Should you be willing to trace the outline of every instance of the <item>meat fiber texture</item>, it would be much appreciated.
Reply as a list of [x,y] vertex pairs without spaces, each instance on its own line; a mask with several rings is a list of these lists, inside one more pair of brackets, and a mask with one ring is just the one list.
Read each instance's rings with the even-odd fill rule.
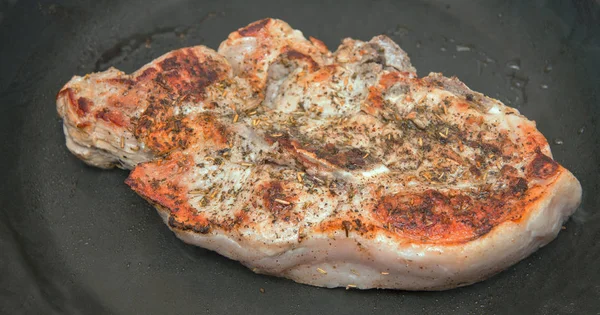
[[386,36],[377,36],[367,42],[346,38],[333,54],[319,39],[307,38],[281,20],[263,19],[231,33],[217,51],[201,46],[178,49],[163,55],[130,75],[114,69],[72,78],[56,96],[69,150],[88,164],[103,168],[133,169],[125,183],[155,206],[169,228],[184,242],[207,248],[244,264],[257,273],[273,275],[316,286],[368,289],[443,290],[479,282],[509,267],[554,239],[581,201],[581,187],[574,175],[553,160],[547,141],[532,122],[500,102],[473,91],[457,79],[434,73],[419,78],[406,53]]

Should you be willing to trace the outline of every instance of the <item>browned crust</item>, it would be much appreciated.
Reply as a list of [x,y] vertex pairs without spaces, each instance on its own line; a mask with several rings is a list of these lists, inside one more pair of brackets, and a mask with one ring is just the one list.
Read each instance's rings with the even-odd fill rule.
[[[484,184],[475,191],[463,191],[434,188],[418,193],[383,194],[377,190],[363,205],[364,218],[351,215],[333,217],[315,229],[325,232],[338,231],[361,233],[364,237],[375,237],[379,232],[401,239],[427,243],[460,244],[482,237],[504,222],[519,222],[546,193],[545,188],[567,171],[540,150],[548,146],[546,140],[534,127],[523,119],[514,131],[520,135],[519,143],[511,142],[506,131],[490,135],[493,130],[480,115],[489,101],[479,94],[471,91],[458,80],[435,76],[419,79],[402,72],[385,70],[378,83],[370,88],[361,110],[370,115],[391,120],[400,127],[406,140],[417,139],[422,142],[418,158],[426,159],[443,171],[453,163],[466,164],[471,181],[484,180],[489,167],[512,162],[513,155],[530,162],[521,170],[504,164],[494,187]],[[187,193],[187,184],[181,181],[182,175],[193,167],[192,158],[180,152],[196,144],[215,151],[228,147],[232,132],[214,114],[206,113],[193,117],[175,114],[174,107],[189,99],[198,102],[205,100],[207,88],[214,84],[227,82],[231,70],[221,61],[208,56],[200,57],[191,49],[183,49],[174,52],[132,78],[114,78],[109,81],[129,90],[146,89],[148,106],[139,119],[132,122],[116,108],[136,100],[124,96],[111,99],[111,107],[96,109],[93,101],[83,97],[75,97],[72,88],[63,89],[57,97],[66,96],[78,115],[83,117],[93,112],[95,118],[122,127],[133,126],[134,135],[157,155],[166,156],[165,160],[138,165],[127,179],[127,184],[153,203],[169,211],[169,225],[175,229],[207,233],[215,227],[231,229],[243,223],[248,226],[248,209],[235,211],[233,218],[225,218],[221,221],[211,220],[191,206]],[[337,146],[285,133],[275,138],[267,134],[264,139],[271,144],[278,143],[280,152],[293,158],[293,165],[330,172],[337,170],[352,172],[381,162],[359,148]],[[385,93],[398,83],[420,88],[444,89],[458,95],[435,108],[416,107],[415,111],[401,118],[384,100]],[[299,197],[284,182],[273,180],[251,187],[260,193],[252,204],[253,209],[264,208],[278,221],[302,220],[303,214],[296,206]],[[287,45],[280,49],[280,57],[307,65],[315,82],[330,80],[337,71],[336,65],[321,66],[306,52]],[[260,36],[273,20],[265,19],[238,30],[238,36]],[[475,110],[480,114],[469,115],[458,125],[439,117],[446,114],[448,108],[463,113]],[[443,175],[424,171],[418,174],[433,183],[442,183]],[[430,113],[428,128],[419,125],[414,119]],[[403,140],[391,139],[383,144],[400,150]],[[472,149],[476,156],[468,161],[459,154],[466,148]],[[336,195],[349,196],[353,188],[337,188]],[[311,37],[311,42],[323,52],[323,43]]]
[[[130,174],[125,183],[130,186],[133,190],[153,204],[168,212],[168,223],[171,228],[185,231],[188,230],[204,234],[209,232],[211,228],[210,223],[204,215],[194,210],[187,197],[187,188],[179,182],[182,174],[189,170],[192,165],[191,158],[184,155],[178,152],[172,155],[169,159],[157,162],[159,167],[153,162],[138,165]],[[154,172],[160,172],[159,176],[151,176]]]
[[257,35],[259,31],[263,29],[272,19],[268,18],[267,18],[252,23],[245,27],[238,30],[238,33],[242,36],[253,36]]
[[286,47],[283,51],[282,56],[286,57],[290,60],[298,61],[303,62],[303,63],[308,65],[308,69],[311,71],[316,71],[319,67],[318,63],[310,56],[308,55],[288,47]]
[[80,116],[84,116],[85,114],[89,113],[94,104],[92,103],[94,102],[89,99],[84,97],[79,97],[81,98],[78,98],[76,103],[77,105],[77,112]]
[[543,154],[538,150],[537,150],[535,158],[531,161],[527,167],[527,175],[533,178],[547,179],[555,175],[558,171],[560,167],[556,162],[549,157]]
[[[261,199],[266,210],[270,212],[273,217],[277,220],[282,220],[286,222],[290,221],[293,217],[296,220],[300,220],[299,213],[294,211],[298,200],[297,196],[290,192],[286,187],[287,184],[280,181],[271,181],[260,185],[258,191],[262,192]],[[255,204],[254,206],[260,206]]]
[[[551,185],[551,181],[544,185],[529,183],[536,178],[548,180],[559,176],[564,170],[550,158],[544,155],[537,149],[534,157],[526,168],[527,178],[521,177],[515,168],[507,165],[502,168],[498,182],[498,188],[488,187],[481,187],[476,191],[444,191],[432,189],[419,193],[405,193],[386,195],[373,195],[374,200],[371,205],[365,204],[364,210],[371,212],[373,219],[339,216],[320,225],[317,229],[326,233],[334,231],[357,232],[368,238],[383,233],[402,239],[428,243],[449,244],[465,243],[486,235],[495,227],[507,221],[519,222],[531,209],[531,205],[544,196],[544,186]],[[267,134],[265,140],[270,143],[279,143],[281,150],[288,153],[305,167],[332,170],[336,168],[351,171],[371,164],[363,151],[356,149],[340,149],[331,145],[317,146],[313,143],[306,145],[286,134],[273,137]],[[469,140],[465,135],[459,133],[452,137],[443,138],[435,137],[436,141],[442,141],[446,144],[459,142],[482,152],[474,161],[465,161],[454,151],[447,147],[445,152],[431,150],[432,160],[441,156],[464,163],[472,163],[471,172],[474,177],[479,178],[483,176],[481,169],[491,162],[489,157],[493,155],[502,159],[505,144],[501,135],[496,143]],[[261,193],[261,204],[253,204],[254,208],[263,207],[269,211],[275,219],[286,221],[301,219],[294,210],[297,196],[286,193],[284,183],[277,181],[262,184],[258,189]],[[248,225],[246,211],[238,211],[232,224],[228,218],[222,222],[210,221],[213,226],[232,228],[243,222]],[[181,196],[180,188],[159,192],[139,189],[132,185],[134,190],[152,200],[158,200],[161,194]],[[214,141],[222,144],[226,143],[226,131],[203,135],[204,141]],[[202,225],[206,218],[194,215],[184,215],[182,223],[189,224],[196,219]],[[130,175],[129,183],[139,180],[144,172],[137,169]],[[220,127],[210,126],[204,132],[221,130]],[[193,213],[197,211],[190,208],[182,211]],[[179,222],[180,214],[172,219]],[[156,166],[160,170],[166,166]]]
[[125,126],[129,124],[129,119],[127,118],[119,111],[110,110],[109,108],[104,108],[96,112],[95,117],[104,121],[107,122],[111,123],[117,126],[121,127]]

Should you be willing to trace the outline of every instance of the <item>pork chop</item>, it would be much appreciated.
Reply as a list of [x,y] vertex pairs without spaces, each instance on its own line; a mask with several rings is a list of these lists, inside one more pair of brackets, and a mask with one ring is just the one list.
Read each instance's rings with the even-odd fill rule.
[[333,54],[318,39],[308,39],[281,20],[265,19],[235,31],[220,46],[218,52],[201,46],[171,51],[129,76],[115,69],[71,79],[57,96],[57,106],[64,123],[68,149],[89,164],[106,168],[114,166],[133,170],[125,183],[155,206],[168,227],[185,242],[210,249],[244,264],[255,272],[289,278],[297,282],[326,287],[440,290],[467,285],[487,278],[521,260],[556,237],[562,225],[581,203],[581,185],[569,171],[553,160],[547,141],[531,122],[514,109],[470,89],[457,79],[433,73],[419,79],[406,53],[390,39],[380,35],[366,42],[346,38]]

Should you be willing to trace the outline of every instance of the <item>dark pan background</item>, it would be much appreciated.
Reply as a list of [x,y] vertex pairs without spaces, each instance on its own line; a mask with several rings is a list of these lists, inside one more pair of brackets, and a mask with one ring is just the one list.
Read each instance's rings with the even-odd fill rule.
[[[598,120],[600,116],[600,2],[551,0],[521,1],[290,1],[159,1],[9,1],[0,2],[0,261],[0,312],[7,314],[135,314],[186,314],[207,313],[249,314],[328,313],[357,314],[451,313],[468,314],[600,314],[600,216],[599,211],[600,143]],[[482,283],[446,292],[358,291],[316,288],[273,277],[256,275],[235,262],[208,251],[181,243],[163,224],[153,209],[124,185],[126,171],[104,171],[87,167],[68,152],[55,107],[55,94],[71,76],[114,67],[130,72],[169,50],[200,43],[214,48],[232,31],[262,17],[279,17],[309,35],[322,39],[333,50],[344,36],[365,39],[386,32],[408,52],[421,76],[433,71],[460,77],[468,86],[515,107],[535,122],[549,140],[556,160],[575,173],[585,189],[582,205],[555,241],[506,271]]]

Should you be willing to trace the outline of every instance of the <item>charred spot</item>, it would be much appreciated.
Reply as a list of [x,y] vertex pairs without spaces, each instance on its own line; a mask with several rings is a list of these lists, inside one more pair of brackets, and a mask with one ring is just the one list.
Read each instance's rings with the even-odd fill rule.
[[538,151],[535,157],[531,163],[527,167],[527,174],[528,176],[542,179],[546,179],[551,177],[555,175],[558,170],[559,165],[554,160],[549,157]]
[[473,176],[480,177],[481,175],[481,171],[474,165],[472,165],[469,169],[469,170]]
[[458,215],[462,215],[468,212],[468,210],[472,209],[473,205],[473,201],[471,197],[464,195],[460,194],[462,195],[457,195],[451,198],[450,200],[450,204],[451,206],[455,212],[454,213]]
[[[180,191],[181,189],[178,185],[171,182],[170,182],[166,185],[168,189],[168,190],[176,193]],[[181,160],[177,160],[176,163],[177,165],[181,167],[183,166],[185,162]]]
[[[152,123],[152,120],[147,117],[143,117],[138,120],[138,121],[136,130],[149,129]],[[137,131],[136,133],[136,137],[138,135]]]
[[135,84],[135,81],[132,80],[128,78],[112,78],[108,80],[108,81],[112,83],[123,84],[121,85],[131,86]]
[[165,71],[166,71],[178,68],[180,67],[180,63],[177,62],[177,56],[172,56],[174,57],[167,58],[163,60],[160,64],[161,68]]
[[139,81],[144,81],[151,78],[153,76],[158,72],[155,68],[147,68],[138,76],[136,77],[136,81],[141,82]]
[[292,60],[303,61],[307,63],[308,63],[310,69],[313,70],[317,69],[319,66],[313,59],[313,58],[296,50],[290,49],[286,51],[285,50],[285,55],[288,59]]
[[501,168],[500,173],[501,175],[505,177],[514,177],[518,175],[518,173],[517,169],[512,166],[508,165],[505,165]]
[[365,228],[361,220],[359,219],[354,219],[353,221],[357,231],[364,232],[365,230]]
[[193,231],[198,233],[205,234],[209,232],[210,228],[210,226],[208,225],[202,225],[194,224],[192,228]]
[[224,65],[223,63],[208,56],[203,60],[197,57],[192,49],[183,49],[173,53],[172,56],[161,61],[159,65],[164,71],[159,73],[153,68],[146,69],[138,78],[138,80],[144,80],[153,78],[156,84],[170,93],[174,93],[184,97],[192,96],[197,99],[203,99],[207,87],[223,78],[226,73],[223,69]]
[[[382,223],[384,228],[420,240],[434,240],[446,242],[467,241],[480,237],[493,229],[497,225],[505,220],[509,219],[515,204],[514,194],[509,196],[504,193],[499,193],[479,200],[469,194],[449,192],[444,194],[434,190],[429,190],[422,193],[406,194],[402,193],[384,196],[374,208],[374,215]],[[513,188],[520,193],[526,189],[526,182],[515,179]]]
[[[175,81],[173,77],[173,74],[176,76],[179,75],[175,72],[176,73],[171,73],[171,74],[170,78],[165,78],[165,74],[168,74],[166,73],[161,73],[163,72],[159,73],[155,76],[154,81],[155,82],[161,87],[169,92],[173,91],[172,87],[169,85],[169,81]],[[164,98],[159,101],[161,101],[165,100]]]
[[476,228],[475,233],[476,235],[481,236],[485,235],[485,234],[489,233],[494,226],[488,223],[489,222],[484,222],[484,223]]
[[222,156],[229,152],[230,152],[230,148],[225,148],[223,149],[217,150],[217,155]]
[[450,204],[448,198],[437,191],[429,190],[421,194],[397,194],[384,196],[375,208],[375,213],[383,220],[385,224],[389,224],[396,228],[403,230],[423,230],[435,224],[440,224],[442,220],[442,215],[440,215],[440,210]]
[[268,24],[271,19],[267,18],[259,21],[257,21],[245,27],[238,30],[238,33],[242,36],[253,36],[255,35]]
[[210,225],[197,222],[189,223],[185,222],[181,222],[176,219],[172,216],[170,216],[168,222],[168,223],[170,227],[184,231],[188,231],[190,230],[197,233],[206,234],[210,231]]
[[77,113],[81,116],[85,115],[85,114],[89,113],[90,110],[94,103],[91,100],[84,97],[81,97],[77,99]]
[[276,219],[285,219],[289,220],[289,213],[294,207],[293,201],[295,200],[294,196],[289,196],[285,191],[283,186],[281,182],[277,181],[271,181],[261,186],[260,190],[262,193],[263,204],[265,205],[266,209],[272,213]]
[[523,178],[519,177],[517,178],[513,178],[510,180],[509,189],[509,193],[515,196],[522,196],[524,193],[528,188],[528,184],[526,180]]
[[[219,70],[223,65],[219,62],[209,58],[209,59],[203,62],[199,62],[196,58],[191,65],[186,67],[185,70],[189,73],[190,81],[188,82],[183,82],[178,89],[180,94],[189,94],[198,98],[203,99],[204,97],[205,89],[209,86],[221,80],[225,76],[225,72]],[[182,74],[180,80],[189,75]],[[179,69],[182,71],[183,67]]]
[[352,149],[348,151],[344,154],[341,157],[340,161],[346,169],[353,170],[362,168],[366,163],[364,158],[365,154],[364,152],[356,148],[352,148]]
[[331,144],[327,144],[323,149],[314,151],[318,158],[325,160],[330,163],[339,167],[350,170],[354,170],[363,168],[367,163],[367,158],[369,157],[365,158],[366,153],[358,148],[351,148],[350,150],[346,150],[340,151],[335,145]]
[[287,150],[291,150],[295,149],[295,144],[297,144],[295,140],[290,139],[290,138],[289,134],[283,134],[282,136],[278,137],[274,137],[270,135],[265,135],[265,140],[270,144],[278,143],[282,148]]
[[469,93],[470,94],[466,94],[465,96],[466,100],[471,102],[474,101],[474,95]]
[[[500,147],[494,144],[484,142],[475,140],[466,140],[463,136],[464,143],[473,148],[481,150],[482,154],[488,156],[492,154],[498,156],[502,154],[502,151]],[[470,117],[466,120],[472,119],[477,120],[477,123],[480,124],[483,122],[483,118],[480,116],[475,117],[477,118]],[[482,159],[480,162],[484,163],[485,159],[482,155],[480,158]]]
[[106,108],[103,108],[103,109],[97,112],[96,111],[95,117],[104,121],[112,123],[117,126],[122,127],[126,125],[126,123],[121,113],[120,112],[112,111]]
[[173,89],[176,90],[180,90],[182,87],[182,83],[180,82],[176,82],[178,78],[182,76],[180,72],[179,74],[174,68],[172,71],[168,71],[163,73],[162,75],[165,81],[166,82],[175,81],[173,84]]
[[493,144],[487,143],[480,143],[479,148],[488,155],[491,154],[500,155],[502,152],[502,150],[497,146]]

